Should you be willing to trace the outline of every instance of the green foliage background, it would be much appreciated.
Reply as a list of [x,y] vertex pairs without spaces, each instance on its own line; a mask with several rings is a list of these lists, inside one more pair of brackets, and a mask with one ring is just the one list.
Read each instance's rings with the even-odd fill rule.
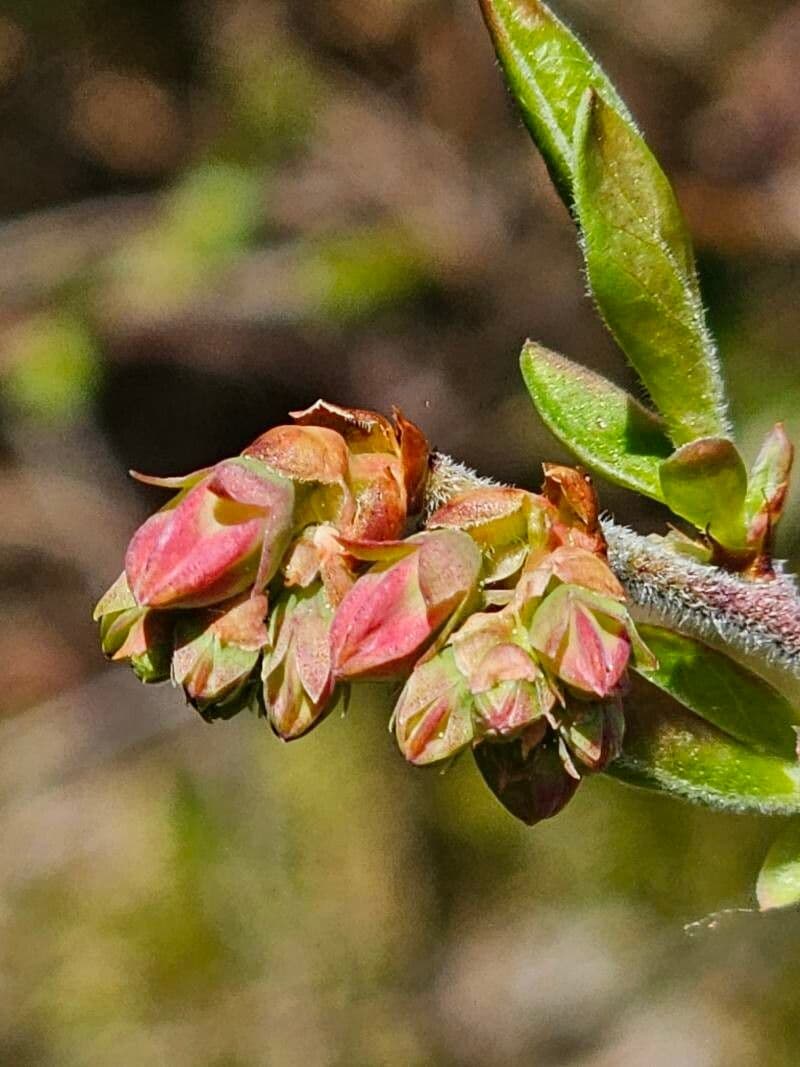
[[[304,742],[283,747],[250,718],[209,727],[182,709],[170,688],[148,691],[99,660],[90,605],[115,576],[127,536],[158,498],[123,482],[126,467],[176,474],[236,451],[263,428],[319,396],[384,408],[398,402],[445,449],[496,476],[535,486],[539,461],[564,455],[533,417],[516,359],[527,334],[630,388],[632,380],[585,297],[573,229],[507,99],[476,5],[466,0],[137,2],[6,3],[0,13],[0,447],[0,715],[0,1063],[47,1065],[482,1065],[796,1064],[800,917],[733,913],[691,938],[682,925],[718,908],[750,906],[749,890],[773,830],[756,819],[706,813],[604,780],[591,781],[559,819],[530,831],[514,824],[484,790],[467,760],[440,776],[403,765],[376,697],[333,717]],[[677,4],[566,0],[559,7],[603,60],[675,183],[697,243],[704,291],[730,380],[735,421],[749,455],[777,417],[800,440],[800,385],[797,378],[800,124],[794,89],[800,6],[787,0]],[[601,484],[604,505],[645,531],[664,521],[660,507]],[[800,558],[796,509],[785,518],[778,555]]]

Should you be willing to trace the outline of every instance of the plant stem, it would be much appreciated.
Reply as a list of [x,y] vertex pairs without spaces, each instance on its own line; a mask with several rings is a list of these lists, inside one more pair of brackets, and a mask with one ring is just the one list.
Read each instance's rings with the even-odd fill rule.
[[[715,566],[705,565],[673,551],[661,538],[641,535],[606,518],[601,524],[608,544],[610,564],[621,581],[639,617],[706,641],[773,681],[790,696],[800,696],[800,598],[794,576],[777,569],[774,579],[749,581]],[[455,495],[475,487],[497,485],[448,456],[434,452],[426,493],[426,516]]]

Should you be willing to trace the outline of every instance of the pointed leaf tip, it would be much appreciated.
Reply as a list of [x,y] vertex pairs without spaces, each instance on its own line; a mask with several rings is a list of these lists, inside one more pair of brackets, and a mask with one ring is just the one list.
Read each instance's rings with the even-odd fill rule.
[[480,0],[483,14],[512,93],[518,104],[530,133],[543,156],[552,178],[566,205],[571,208],[574,174],[574,154],[572,140],[577,113],[586,89],[591,87],[599,91],[630,120],[626,107],[600,66],[577,38],[542,0]]

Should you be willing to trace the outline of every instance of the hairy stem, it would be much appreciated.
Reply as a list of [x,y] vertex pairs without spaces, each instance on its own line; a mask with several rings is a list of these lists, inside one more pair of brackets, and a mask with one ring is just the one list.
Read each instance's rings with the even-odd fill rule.
[[[794,577],[779,570],[772,580],[749,581],[717,567],[704,565],[671,550],[660,538],[642,536],[606,518],[602,523],[609,550],[609,561],[641,617],[706,641],[775,682],[791,696],[800,696],[800,599]],[[497,484],[444,454],[434,453],[426,494],[426,516],[457,494],[471,488]]]

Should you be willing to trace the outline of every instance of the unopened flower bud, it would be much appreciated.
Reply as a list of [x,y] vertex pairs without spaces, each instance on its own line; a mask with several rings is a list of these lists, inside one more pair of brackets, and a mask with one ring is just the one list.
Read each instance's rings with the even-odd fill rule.
[[334,523],[342,534],[350,539],[387,540],[402,535],[408,515],[418,509],[428,463],[428,444],[421,431],[396,411],[394,423],[375,412],[345,408],[321,401],[304,411],[292,413],[294,424],[275,427],[259,437],[244,453],[260,460],[295,483],[299,491],[298,526],[314,523]]
[[168,680],[170,672],[170,661],[173,647],[172,620],[165,614],[137,606],[123,572],[95,607],[94,619],[100,623],[100,638],[102,651],[109,659],[119,662],[129,662],[136,675],[142,682],[153,683]]
[[[292,418],[301,425],[325,427],[339,433],[345,441],[351,457],[364,454],[378,454],[391,457],[398,462],[392,466],[397,472],[404,491],[405,511],[411,516],[421,508],[423,491],[428,469],[429,449],[427,439],[420,429],[397,409],[393,410],[394,422],[375,412],[361,409],[346,408],[320,400],[304,411],[292,413]],[[366,539],[377,536],[366,532],[353,531],[347,535]]]
[[458,530],[436,530],[415,535],[402,542],[366,546],[348,543],[348,550],[379,561],[372,569],[360,577],[337,609],[331,632],[331,647],[334,676],[345,680],[400,677],[409,669],[447,622],[464,610],[477,591],[481,562],[479,551],[470,537]]
[[557,543],[579,546],[599,555],[606,555],[605,539],[599,524],[597,497],[590,478],[585,472],[569,467],[552,464],[544,464],[545,481],[541,493],[554,506],[557,516],[551,533]]
[[546,723],[556,701],[556,695],[529,647],[525,647],[527,634],[519,633],[512,615],[506,611],[472,615],[449,640],[455,655],[455,661],[468,683],[473,699],[479,735],[495,738],[515,736],[536,722]]
[[297,523],[299,527],[318,522],[350,523],[354,512],[354,503],[348,483],[349,455],[345,441],[337,431],[324,427],[305,425],[281,425],[268,430],[244,451],[243,456],[257,460],[293,483],[296,487],[298,508]]
[[[195,482],[188,485],[172,505],[150,517],[135,534],[127,551],[125,565],[128,582],[138,605],[163,608],[202,607],[228,599],[252,586],[260,592],[276,572],[291,535],[294,503],[293,484],[254,459],[240,458],[221,462]],[[174,484],[172,480],[149,479],[157,484]]]
[[451,757],[471,743],[474,737],[473,713],[473,700],[465,679],[455,662],[453,649],[447,648],[415,666],[401,693],[394,711],[395,730],[398,744],[404,756],[412,763],[422,765]]
[[578,788],[579,780],[566,769],[560,755],[557,736],[551,733],[542,741],[530,748],[524,737],[507,743],[483,743],[476,748],[474,754],[477,765],[486,783],[497,798],[512,815],[529,825],[554,816],[564,808]]
[[263,695],[269,722],[276,734],[285,740],[297,738],[309,731],[324,715],[330,706],[334,685],[331,669],[329,634],[333,614],[323,589],[318,583],[310,588],[282,594],[270,617],[271,652],[265,656],[263,670]]
[[545,499],[520,489],[504,487],[485,487],[460,494],[434,512],[427,524],[429,529],[456,528],[468,532],[481,549],[484,559],[484,579],[489,583],[503,581],[519,571],[531,548],[540,548],[546,544],[549,524],[549,513],[554,510]]
[[570,545],[562,545],[551,551],[541,550],[530,554],[514,592],[514,604],[523,615],[543,597],[561,584],[568,584],[581,587],[622,602],[625,602],[625,591],[604,558],[584,548]]
[[535,612],[530,627],[530,639],[533,646],[542,656],[550,669],[565,683],[584,693],[606,697],[619,687],[624,677],[632,649],[641,663],[652,664],[654,659],[639,637],[624,603],[573,584],[563,584],[547,595]]
[[401,536],[405,529],[407,517],[407,496],[400,461],[397,457],[381,453],[357,453],[350,458],[350,481],[355,501],[355,511],[351,522],[342,528],[342,532],[346,537],[357,540],[392,540]]
[[249,703],[255,695],[257,677],[254,673],[262,650],[267,643],[268,637],[265,621],[267,598],[263,595],[238,597],[227,603],[188,615],[180,620],[176,628],[176,645],[172,663],[173,680],[182,686],[188,700],[206,719],[229,718]]
[[794,455],[794,449],[782,423],[777,423],[767,435],[751,470],[745,505],[748,543],[757,554],[755,562],[750,569],[754,577],[768,577],[772,575],[771,554],[773,532],[781,517],[787,496]]

